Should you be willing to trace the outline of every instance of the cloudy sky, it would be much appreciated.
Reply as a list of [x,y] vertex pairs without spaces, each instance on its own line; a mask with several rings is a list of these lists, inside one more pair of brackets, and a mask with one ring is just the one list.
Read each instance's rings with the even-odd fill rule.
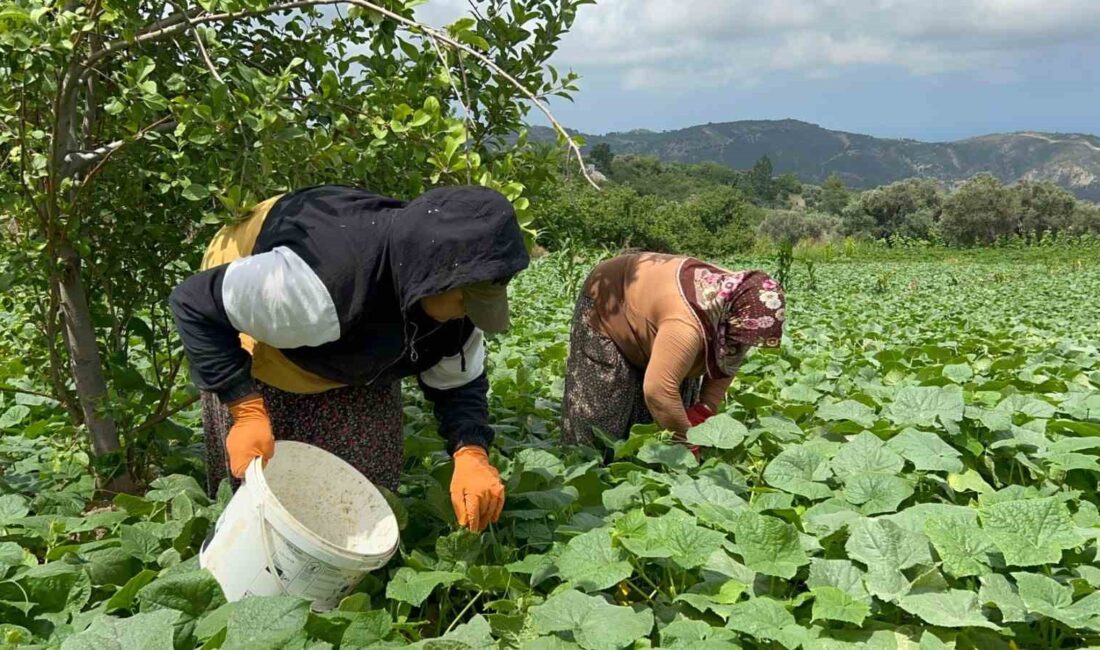
[[[568,126],[592,133],[645,128],[664,130],[702,123],[749,119],[797,118],[830,128],[890,137],[946,140],[999,131],[1036,130],[1100,134],[1100,0],[599,0],[597,5],[584,7],[552,63],[583,75],[576,103],[558,102],[552,110]],[[420,9],[421,19],[438,26],[457,16],[468,6],[466,0],[432,0]]]

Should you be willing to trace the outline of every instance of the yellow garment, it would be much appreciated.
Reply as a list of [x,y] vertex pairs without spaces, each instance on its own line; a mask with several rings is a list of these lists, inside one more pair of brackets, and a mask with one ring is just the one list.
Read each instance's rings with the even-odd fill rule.
[[[240,333],[241,347],[252,355],[252,374],[254,378],[285,392],[300,394],[313,394],[344,386],[300,368],[285,357],[278,349],[257,341],[245,333]],[[279,195],[258,204],[247,218],[237,223],[225,226],[217,233],[207,248],[202,261],[201,270],[207,270],[250,255],[270,208],[283,196]]]

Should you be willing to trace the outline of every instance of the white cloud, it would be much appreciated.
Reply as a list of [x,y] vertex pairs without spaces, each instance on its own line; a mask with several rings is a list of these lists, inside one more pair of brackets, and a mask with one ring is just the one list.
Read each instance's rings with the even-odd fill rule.
[[[582,72],[600,69],[619,73],[626,87],[660,87],[732,82],[750,83],[772,72],[795,72],[811,77],[827,76],[853,65],[889,65],[916,75],[979,67],[992,68],[992,76],[1009,74],[1013,63],[1046,48],[1082,41],[1097,42],[1100,31],[1100,0],[601,0],[597,5],[583,7],[555,62]],[[460,10],[465,2],[446,0],[437,4]]]
[[430,26],[442,26],[470,13],[470,4],[465,0],[428,0],[430,1],[415,8],[415,15],[418,20]]

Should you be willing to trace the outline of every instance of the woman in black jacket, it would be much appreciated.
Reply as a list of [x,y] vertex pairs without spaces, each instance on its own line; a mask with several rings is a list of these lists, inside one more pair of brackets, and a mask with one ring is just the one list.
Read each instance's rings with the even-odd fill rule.
[[215,490],[227,471],[239,479],[254,457],[271,458],[275,438],[305,441],[336,453],[377,484],[396,490],[403,454],[400,378],[414,375],[433,406],[456,466],[450,492],[459,523],[477,531],[498,518],[504,501],[503,486],[486,453],[494,434],[488,423],[483,333],[504,331],[508,324],[507,282],[530,262],[511,203],[499,193],[483,187],[439,188],[406,202],[343,186],[319,186],[272,198],[259,205],[245,221],[223,228],[208,247],[202,271],[182,282],[169,299],[190,363],[193,380],[203,392],[203,413],[208,459],[208,489]]

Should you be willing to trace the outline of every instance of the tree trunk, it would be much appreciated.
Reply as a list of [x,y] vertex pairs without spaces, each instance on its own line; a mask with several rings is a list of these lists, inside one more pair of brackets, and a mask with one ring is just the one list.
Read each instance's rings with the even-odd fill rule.
[[75,382],[77,395],[90,438],[93,454],[100,455],[120,450],[119,437],[114,419],[107,411],[108,391],[89,308],[81,277],[80,258],[68,242],[59,245],[61,270],[50,280],[56,283],[60,295],[64,339],[69,352],[72,374]]

